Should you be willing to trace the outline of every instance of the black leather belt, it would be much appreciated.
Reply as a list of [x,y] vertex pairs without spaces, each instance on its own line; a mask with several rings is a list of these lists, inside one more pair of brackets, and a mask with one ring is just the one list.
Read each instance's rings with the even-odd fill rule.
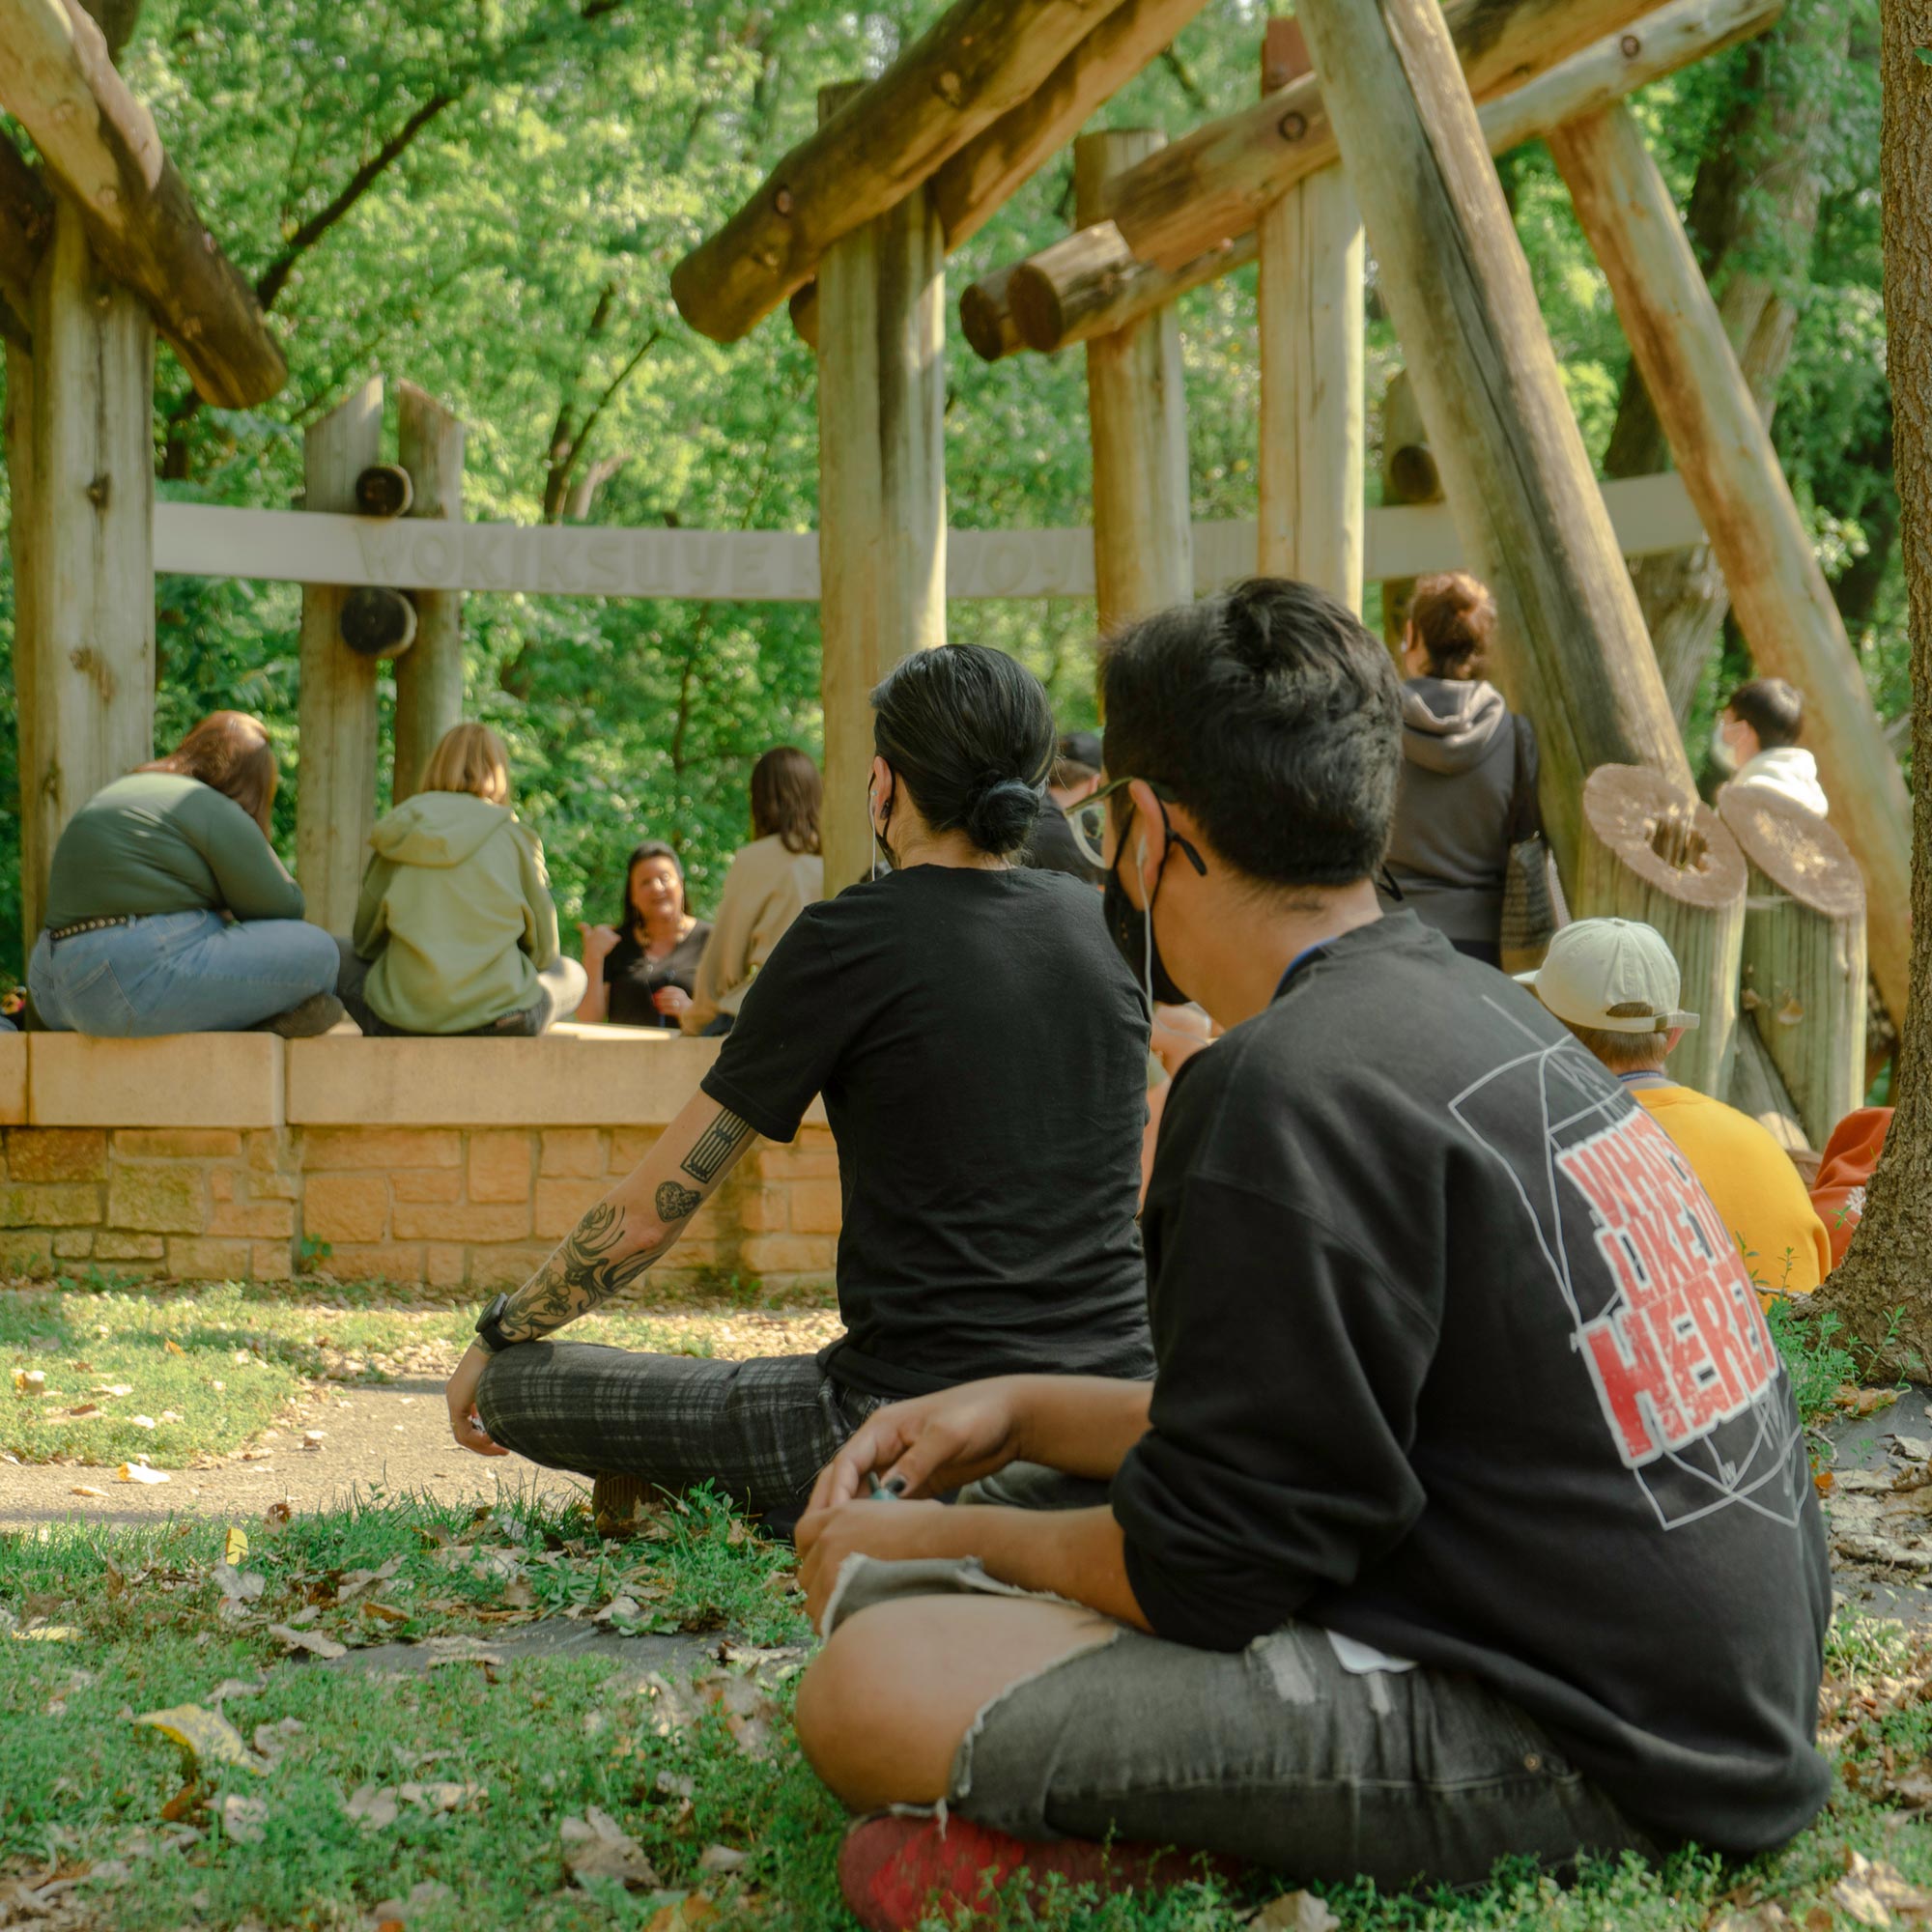
[[131,924],[136,917],[131,915],[97,917],[71,923],[56,927],[49,927],[46,935],[50,943],[56,944],[66,939],[92,931]]

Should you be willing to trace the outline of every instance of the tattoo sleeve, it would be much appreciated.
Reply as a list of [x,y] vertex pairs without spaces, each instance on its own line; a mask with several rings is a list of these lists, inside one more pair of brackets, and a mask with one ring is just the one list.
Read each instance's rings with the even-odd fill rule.
[[685,1155],[681,1170],[695,1184],[669,1178],[657,1184],[652,1200],[656,1225],[634,1226],[620,1199],[601,1201],[586,1213],[539,1272],[511,1296],[499,1324],[507,1339],[531,1341],[592,1310],[632,1285],[675,1243],[683,1228],[754,1137],[756,1129],[723,1108]]

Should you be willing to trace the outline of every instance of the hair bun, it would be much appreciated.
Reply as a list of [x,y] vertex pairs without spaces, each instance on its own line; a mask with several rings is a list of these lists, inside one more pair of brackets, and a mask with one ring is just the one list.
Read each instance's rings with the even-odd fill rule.
[[971,801],[963,824],[976,845],[991,853],[1002,854],[1019,847],[1033,830],[1041,810],[1043,790],[1013,778],[1003,778],[987,783]]

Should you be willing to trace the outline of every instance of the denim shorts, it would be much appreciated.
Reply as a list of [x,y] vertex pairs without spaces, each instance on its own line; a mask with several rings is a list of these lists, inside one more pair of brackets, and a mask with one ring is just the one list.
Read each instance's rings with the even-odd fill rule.
[[[1528,1856],[1560,1870],[1586,1855],[1657,1854],[1660,1847],[1569,1762],[1540,1725],[1473,1676],[1420,1668],[1350,1668],[1324,1629],[1293,1622],[1232,1654],[1197,1649],[1116,1626],[1097,1642],[1011,1686],[981,1711],[954,1755],[947,1806],[979,1823],[1029,1839],[1074,1837],[1200,1850],[1310,1882],[1340,1883],[1364,1875],[1388,1891],[1422,1884],[1480,1885],[1504,1856]],[[936,1594],[1022,1596],[969,1561],[887,1562],[849,1558],[828,1610],[827,1633],[879,1604]]]

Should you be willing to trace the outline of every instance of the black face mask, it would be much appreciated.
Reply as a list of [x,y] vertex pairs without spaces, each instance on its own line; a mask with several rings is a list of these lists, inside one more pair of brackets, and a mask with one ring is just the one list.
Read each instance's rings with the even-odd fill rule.
[[1190,996],[1178,985],[1167,971],[1152,931],[1151,912],[1167,859],[1178,846],[1202,877],[1208,868],[1191,843],[1174,834],[1161,808],[1168,848],[1146,909],[1135,907],[1119,878],[1120,851],[1103,884],[1103,916],[1112,940],[1152,1004],[1190,1005]]
[[872,808],[870,782],[868,779],[868,825],[872,832],[876,849],[870,871],[871,878],[877,878],[877,851],[883,851],[889,870],[895,871],[898,867],[898,861],[885,836],[891,820],[892,799],[888,798],[879,810],[878,821],[874,822],[869,818]]

